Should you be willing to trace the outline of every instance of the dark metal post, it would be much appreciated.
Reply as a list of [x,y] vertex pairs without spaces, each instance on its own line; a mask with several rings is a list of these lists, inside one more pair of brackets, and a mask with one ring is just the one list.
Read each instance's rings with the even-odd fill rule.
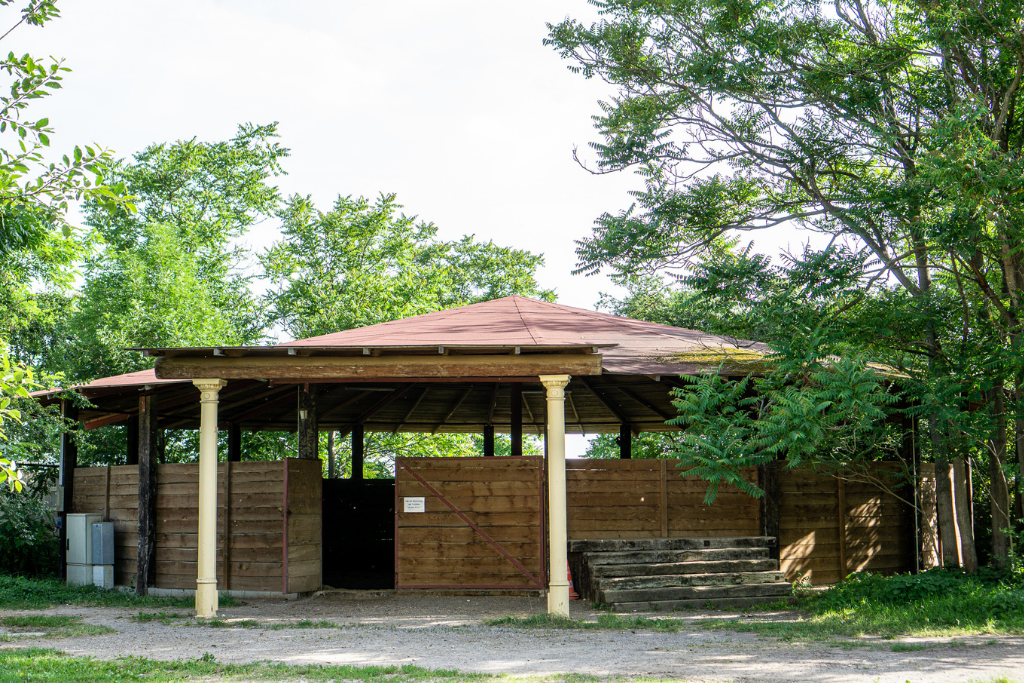
[[138,535],[136,577],[136,594],[147,595],[149,585],[155,582],[155,563],[153,557],[155,546],[155,531],[158,448],[157,399],[154,394],[140,397],[139,402],[138,432],[139,436],[138,464],[139,478]]
[[622,424],[620,427],[620,431],[618,439],[619,449],[619,455],[620,459],[631,459],[632,449],[632,435],[630,425],[626,424]]
[[522,384],[518,382],[510,384],[510,416],[511,456],[522,456],[523,451],[522,442]]
[[327,446],[328,462],[328,478],[333,480],[336,476],[335,465],[335,431],[333,430],[328,432]]
[[493,425],[487,425],[484,427],[483,438],[483,448],[485,457],[493,457],[495,454],[494,427]]
[[241,462],[241,450],[242,441],[241,428],[240,424],[234,423],[228,425],[228,462]]
[[364,425],[358,424],[352,428],[352,470],[351,479],[360,481],[363,480],[364,452]]
[[[58,554],[58,575],[60,579],[66,580],[67,554],[67,514],[73,510],[74,478],[74,471],[77,465],[77,446],[72,433],[63,433],[61,437],[60,460],[59,465],[58,484],[60,488],[60,504],[58,510],[58,521],[59,525],[58,536],[59,543]],[[78,419],[78,408],[64,399],[61,404],[63,418],[67,421],[73,423],[69,428],[76,428]]]

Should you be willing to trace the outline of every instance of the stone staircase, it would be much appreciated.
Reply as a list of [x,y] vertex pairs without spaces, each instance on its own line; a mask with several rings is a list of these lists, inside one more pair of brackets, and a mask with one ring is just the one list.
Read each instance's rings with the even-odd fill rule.
[[778,561],[770,558],[771,537],[742,537],[738,538],[692,538],[612,540],[575,540],[569,542],[569,562],[575,589],[584,600],[608,605],[616,611],[659,610],[712,607],[740,608],[762,603],[788,600],[793,586],[785,580]]

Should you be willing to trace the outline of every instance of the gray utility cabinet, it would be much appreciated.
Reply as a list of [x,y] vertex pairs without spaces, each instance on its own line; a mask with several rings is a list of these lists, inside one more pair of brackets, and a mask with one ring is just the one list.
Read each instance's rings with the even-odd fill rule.
[[76,513],[67,515],[66,520],[67,582],[72,585],[91,585],[93,581],[93,571],[92,524],[102,522],[103,516],[99,514],[86,514]]

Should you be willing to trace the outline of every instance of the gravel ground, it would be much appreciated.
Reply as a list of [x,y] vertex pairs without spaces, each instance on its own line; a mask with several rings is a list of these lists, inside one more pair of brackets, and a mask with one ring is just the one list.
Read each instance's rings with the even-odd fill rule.
[[[106,608],[66,607],[35,613],[81,615],[87,623],[108,625],[119,633],[57,640],[19,638],[0,647],[56,647],[70,654],[110,658],[131,654],[155,659],[195,658],[209,652],[225,663],[270,660],[291,664],[310,663],[367,665],[412,663],[425,667],[523,675],[582,673],[600,676],[651,677],[699,681],[861,681],[931,683],[959,681],[987,681],[1000,676],[1024,680],[1024,638],[990,636],[949,639],[907,638],[899,642],[927,644],[927,649],[909,652],[891,652],[892,640],[868,639],[852,647],[835,644],[787,643],[750,634],[687,628],[679,632],[539,630],[487,627],[483,620],[508,615],[527,616],[544,610],[543,598],[336,593],[300,600],[247,600],[241,606],[222,609],[225,619],[254,619],[269,625],[308,619],[332,621],[344,627],[312,629],[213,628],[133,622],[132,611]],[[672,615],[687,620],[735,617],[739,614],[687,612]],[[573,617],[596,618],[597,613],[585,605],[573,603]],[[794,618],[791,612],[780,612],[771,618]]]

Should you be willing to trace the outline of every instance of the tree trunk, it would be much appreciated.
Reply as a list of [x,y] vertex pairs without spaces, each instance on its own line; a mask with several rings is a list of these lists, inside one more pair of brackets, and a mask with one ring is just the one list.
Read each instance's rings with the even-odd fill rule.
[[970,489],[967,471],[964,460],[959,458],[953,461],[953,480],[954,504],[957,522],[959,529],[962,553],[962,566],[968,573],[976,573],[978,569],[978,560],[974,542],[971,497],[973,495]]
[[990,391],[990,404],[994,414],[996,425],[994,433],[990,442],[989,455],[990,492],[992,525],[992,563],[998,566],[1005,566],[1008,560],[1010,545],[1010,538],[1008,532],[1010,525],[1010,501],[1007,481],[1001,466],[1005,462],[1007,441],[1005,403],[1001,383]]
[[933,453],[942,454],[935,461],[936,491],[936,513],[939,534],[942,551],[942,566],[959,566],[960,562],[958,538],[955,524],[949,461],[944,454],[944,449],[936,427],[933,423],[930,428]]

